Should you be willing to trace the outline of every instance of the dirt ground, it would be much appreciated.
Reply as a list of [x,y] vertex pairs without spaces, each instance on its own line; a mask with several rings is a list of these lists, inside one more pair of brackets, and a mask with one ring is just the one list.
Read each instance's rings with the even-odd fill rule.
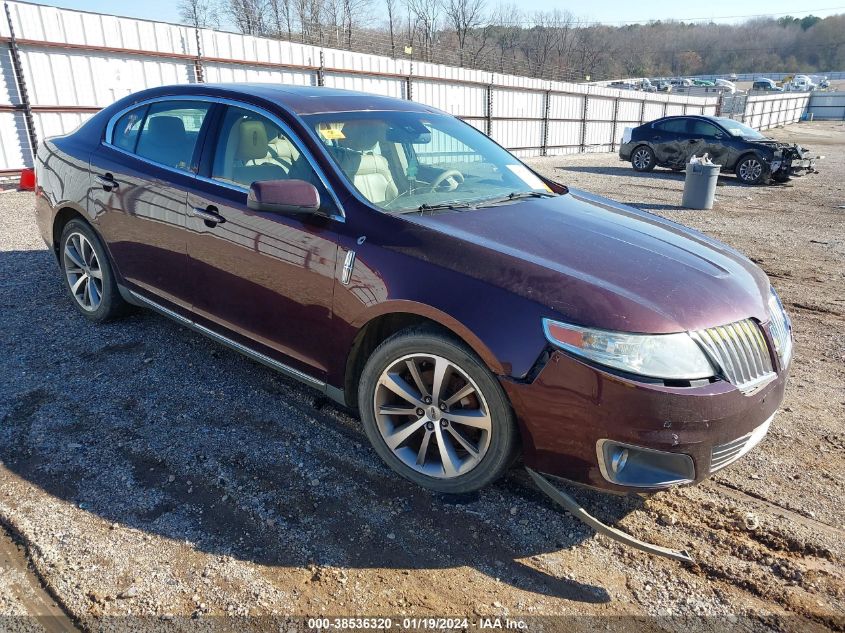
[[[802,142],[824,156],[818,174],[773,187],[744,187],[729,175],[721,177],[713,211],[679,209],[684,175],[662,170],[640,176],[614,155],[594,154],[533,160],[537,168],[563,182],[629,203],[694,227],[744,251],[770,275],[795,323],[796,350],[785,402],[767,437],[754,451],[701,486],[667,491],[645,499],[609,496],[575,488],[569,490],[596,515],[641,538],[692,552],[697,562],[688,566],[627,549],[593,532],[552,505],[517,466],[503,481],[477,494],[457,499],[437,496],[396,478],[371,451],[357,420],[309,390],[150,312],[140,312],[119,323],[93,327],[70,307],[56,266],[35,231],[31,193],[0,193],[0,522],[9,534],[0,535],[0,629],[63,630],[71,624],[87,631],[145,627],[297,630],[309,625],[304,617],[389,616],[396,628],[427,628],[402,621],[406,616],[458,618],[457,628],[477,629],[487,615],[510,619],[531,630],[814,631],[845,629],[845,508],[842,494],[845,472],[845,123],[806,123],[770,132],[775,137]],[[55,616],[37,621],[22,614]],[[442,631],[449,622],[427,626]]]

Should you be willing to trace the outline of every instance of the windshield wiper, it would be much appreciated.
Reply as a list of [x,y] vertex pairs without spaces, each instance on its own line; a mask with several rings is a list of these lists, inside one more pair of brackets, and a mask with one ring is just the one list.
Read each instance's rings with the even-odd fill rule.
[[481,202],[478,206],[488,206],[528,198],[545,198],[554,197],[559,195],[551,192],[535,191],[516,191],[499,198],[495,198]]
[[442,210],[446,209],[473,208],[473,205],[466,202],[446,202],[444,203],[431,204],[425,203],[421,204],[416,210],[420,212]]

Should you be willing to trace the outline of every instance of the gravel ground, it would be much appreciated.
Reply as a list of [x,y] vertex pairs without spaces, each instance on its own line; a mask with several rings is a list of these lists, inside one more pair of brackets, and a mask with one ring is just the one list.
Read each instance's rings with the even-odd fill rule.
[[[573,492],[594,513],[647,540],[692,551],[698,563],[686,566],[630,550],[592,532],[537,492],[519,468],[490,489],[459,499],[443,498],[398,479],[372,453],[356,419],[309,390],[152,313],[139,312],[118,323],[93,327],[71,308],[55,265],[35,231],[31,193],[0,193],[0,353],[0,521],[26,546],[27,556],[9,571],[0,568],[0,616],[44,612],[43,606],[21,598],[16,586],[45,587],[80,629],[168,627],[296,630],[304,624],[296,616],[391,615],[396,626],[403,615],[468,617],[471,629],[483,616],[522,617],[536,630],[593,630],[599,622],[583,616],[648,616],[639,623],[645,630],[845,630],[845,587],[842,488],[845,477],[845,291],[844,209],[845,125],[817,122],[771,132],[777,137],[800,140],[826,156],[817,174],[777,187],[743,188],[730,176],[721,177],[716,208],[710,212],[679,210],[683,176],[664,170],[640,176],[611,154],[545,158],[533,164],[560,180],[689,224],[746,252],[769,273],[795,320],[796,354],[784,408],[764,442],[748,456],[701,486],[664,492],[645,499],[607,496],[575,488]],[[599,623],[614,630],[630,627],[631,619],[613,618]]]

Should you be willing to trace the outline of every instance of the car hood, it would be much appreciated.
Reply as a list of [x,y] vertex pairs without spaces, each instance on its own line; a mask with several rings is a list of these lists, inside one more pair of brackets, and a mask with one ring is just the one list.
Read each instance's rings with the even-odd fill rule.
[[426,241],[420,256],[539,303],[548,316],[581,325],[620,331],[662,333],[687,331],[724,324],[750,317],[766,322],[769,281],[764,272],[737,251],[698,232],[639,210],[572,188],[569,193],[554,198],[534,199],[478,209],[405,217],[413,223],[437,233]]

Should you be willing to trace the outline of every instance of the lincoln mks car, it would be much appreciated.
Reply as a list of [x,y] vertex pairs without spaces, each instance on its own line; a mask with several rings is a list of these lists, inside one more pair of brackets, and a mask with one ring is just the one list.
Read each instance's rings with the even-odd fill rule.
[[56,258],[72,305],[93,323],[117,318],[132,305],[150,308],[319,391],[360,414],[362,427],[377,454],[400,476],[439,492],[462,493],[490,484],[520,458],[533,471],[616,492],[647,491],[700,481],[743,455],[763,438],[783,397],[792,348],[791,323],[766,275],[742,254],[706,236],[656,216],[556,182],[538,174],[468,123],[420,103],[326,88],[247,84],[158,87],[131,95],[98,112],[73,133],[45,141],[37,152],[36,216],[43,238]]

